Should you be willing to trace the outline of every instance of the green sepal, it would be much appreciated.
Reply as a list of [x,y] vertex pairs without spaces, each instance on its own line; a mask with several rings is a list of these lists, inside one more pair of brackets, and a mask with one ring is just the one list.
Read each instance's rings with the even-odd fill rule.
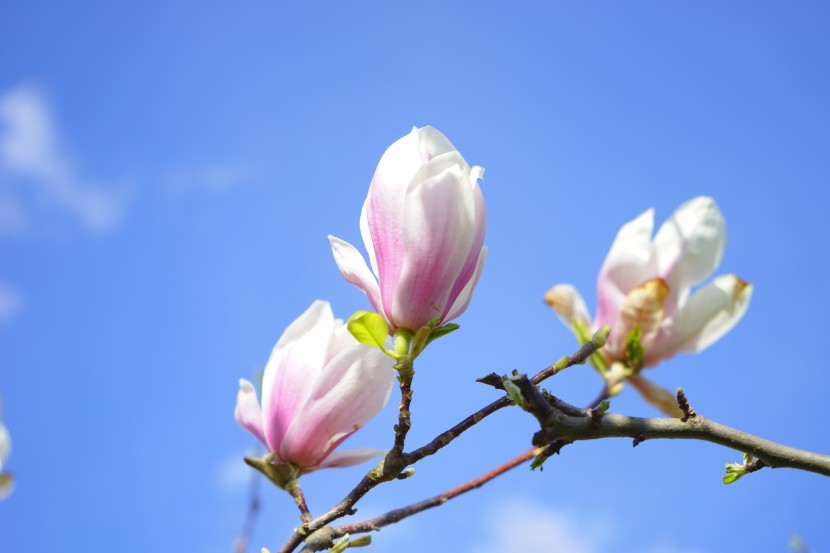
[[628,367],[636,373],[643,369],[645,355],[645,351],[641,344],[642,331],[640,325],[635,325],[626,337],[625,346],[625,354]]
[[[590,341],[592,337],[584,323],[580,319],[576,318],[573,321],[572,329],[576,337],[578,342],[581,346]],[[590,356],[589,361],[591,364],[604,378],[607,372],[607,366],[605,360],[599,352],[597,352]]]
[[389,334],[389,328],[384,318],[378,313],[371,311],[358,311],[351,316],[346,324],[349,331],[359,343],[371,347],[376,347],[380,349],[389,356],[396,357],[384,347],[385,342]]
[[244,457],[244,462],[261,473],[277,486],[282,489],[286,489],[286,487],[300,476],[300,468],[290,463],[274,463],[275,453],[269,453],[262,457]]
[[449,334],[460,328],[459,324],[452,323],[448,323],[432,330],[427,338],[425,346],[429,345],[433,341]]

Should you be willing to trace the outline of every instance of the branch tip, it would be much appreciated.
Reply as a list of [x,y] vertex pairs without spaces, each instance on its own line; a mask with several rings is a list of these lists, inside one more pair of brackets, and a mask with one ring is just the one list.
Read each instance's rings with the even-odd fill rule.
[[687,422],[691,418],[695,418],[697,415],[693,408],[690,405],[681,387],[678,386],[676,396],[678,405],[680,409],[683,413],[683,417],[681,419],[682,422]]

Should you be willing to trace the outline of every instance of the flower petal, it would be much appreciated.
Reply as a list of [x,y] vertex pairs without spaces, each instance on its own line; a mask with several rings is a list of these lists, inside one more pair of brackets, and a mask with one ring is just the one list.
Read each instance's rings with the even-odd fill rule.
[[323,370],[312,391],[283,438],[279,454],[282,459],[303,467],[317,467],[339,443],[362,426],[382,409],[389,397],[394,379],[393,360],[377,349],[355,344],[332,359]]
[[598,276],[597,293],[598,308],[595,323],[597,327],[607,324],[614,324],[621,304],[628,292],[654,276],[655,263],[651,241],[651,235],[653,228],[653,209],[649,209],[633,220],[625,224],[619,231],[608,253]]
[[686,304],[661,330],[650,349],[646,349],[646,365],[652,365],[662,359],[668,358],[679,352],[699,352],[707,348],[732,328],[741,319],[749,305],[752,293],[752,285],[739,279],[734,275],[722,275],[695,293]]
[[479,255],[474,273],[454,302],[451,307],[443,317],[439,324],[443,324],[453,320],[465,312],[468,307],[472,297],[473,292],[480,278],[485,263],[488,250],[486,246],[482,246]]
[[[244,379],[239,379],[239,388],[235,410],[235,418],[238,424],[253,434],[270,450],[271,448],[266,440],[263,428],[263,421],[262,412],[259,404],[257,400],[255,388],[252,383]],[[2,436],[0,436],[0,442],[2,442]]]
[[[391,297],[391,318],[395,326],[415,331],[433,317],[442,317],[454,299],[451,295],[455,284],[466,270],[471,277],[478,257],[469,255],[473,248],[477,254],[483,244],[483,230],[478,219],[480,189],[470,189],[469,168],[457,152],[451,152],[434,159],[430,164],[424,166],[414,180],[406,200],[404,238],[404,257],[399,280],[390,284],[381,276],[384,306],[388,314],[390,307],[387,303]],[[461,288],[454,292],[460,294]]]
[[544,296],[544,300],[555,312],[568,329],[573,329],[574,320],[579,320],[584,324],[586,328],[590,329],[592,325],[590,316],[586,305],[582,297],[576,288],[570,284],[559,284],[550,289]]
[[726,235],[725,222],[722,214],[713,199],[709,197],[697,197],[682,204],[660,228],[655,236],[654,243],[658,275],[664,278],[673,292],[667,300],[667,314],[672,314],[676,308],[681,308],[688,298],[690,287],[700,283],[711,275],[720,263],[725,247]]
[[365,293],[374,309],[379,313],[383,313],[381,308],[380,291],[378,284],[366,264],[364,259],[353,245],[329,234],[329,239],[336,264],[346,280]]
[[678,405],[675,396],[667,390],[656,384],[655,384],[640,374],[636,374],[629,377],[628,380],[647,402],[669,416],[679,418],[684,416]]
[[335,321],[329,303],[317,300],[286,329],[272,352],[264,371],[262,393],[263,429],[268,443],[274,452],[278,452],[284,435],[299,410],[311,394],[314,384],[326,363],[334,330]]
[[333,451],[319,466],[319,468],[347,467],[362,463],[370,459],[382,456],[386,454],[387,450],[375,448],[357,448],[352,450],[342,451]]

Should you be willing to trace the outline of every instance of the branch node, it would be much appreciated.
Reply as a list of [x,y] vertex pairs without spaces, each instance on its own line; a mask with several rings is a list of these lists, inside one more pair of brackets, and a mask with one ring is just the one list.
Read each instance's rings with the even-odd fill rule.
[[677,387],[677,402],[680,409],[683,413],[683,417],[681,419],[682,422],[687,422],[691,418],[695,418],[697,415],[693,408],[690,405],[681,387]]
[[636,447],[646,439],[646,437],[641,434],[638,434],[633,438],[632,447]]

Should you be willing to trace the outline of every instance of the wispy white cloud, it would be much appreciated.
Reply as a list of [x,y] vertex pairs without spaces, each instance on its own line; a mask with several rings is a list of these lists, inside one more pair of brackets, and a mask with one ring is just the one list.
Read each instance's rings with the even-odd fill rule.
[[213,194],[222,194],[243,185],[257,177],[257,172],[250,165],[238,162],[227,162],[223,163],[215,163],[200,167],[173,170],[164,175],[162,180],[167,189],[174,193],[179,194],[194,192],[205,192]]
[[223,459],[217,466],[215,472],[215,479],[217,487],[224,492],[232,493],[241,491],[247,489],[250,483],[250,479],[254,470],[243,462],[244,455],[251,455],[251,452],[240,452]]
[[561,551],[571,553],[599,553],[603,551],[617,530],[615,525],[610,521],[590,520],[585,517],[579,517],[524,499],[515,498],[500,503],[492,511],[486,524],[489,532],[483,535],[486,541],[474,547],[470,553],[503,553],[513,551]]
[[18,314],[22,307],[23,301],[21,293],[8,285],[0,282],[0,325],[9,323]]
[[[515,498],[499,502],[493,507],[484,525],[484,530],[480,535],[480,541],[470,549],[470,553],[504,553],[516,551],[558,551],[572,553],[609,553],[619,550],[617,542],[624,528],[620,522],[591,514],[567,512],[527,499]],[[681,547],[668,541],[658,541],[637,549],[649,553],[702,553],[698,550]]]
[[0,97],[0,181],[3,185],[0,194],[0,232],[20,231],[35,224],[35,212],[44,209],[58,209],[76,216],[89,231],[105,231],[115,226],[122,217],[127,197],[124,190],[116,190],[91,181],[77,171],[76,162],[69,154],[61,138],[45,97],[37,88],[28,85],[15,88]]

